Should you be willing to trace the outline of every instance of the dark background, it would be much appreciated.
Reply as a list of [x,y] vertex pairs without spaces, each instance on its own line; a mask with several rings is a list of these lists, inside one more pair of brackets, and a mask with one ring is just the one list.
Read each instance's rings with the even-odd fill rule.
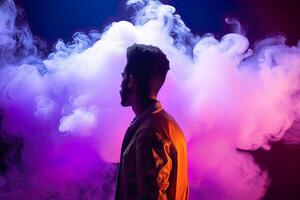
[[[212,33],[219,37],[231,31],[231,27],[226,24],[223,20],[227,17],[238,19],[242,24],[248,37],[252,43],[260,39],[262,39],[275,32],[280,32],[287,36],[288,40],[288,44],[295,45],[300,37],[299,24],[300,26],[300,4],[299,0],[163,0],[162,2],[175,6],[178,14],[180,14],[186,24],[195,33],[199,34]],[[29,23],[32,31],[36,35],[47,41],[50,46],[59,38],[70,40],[73,33],[77,31],[87,31],[94,29],[102,31],[105,26],[110,24],[110,22],[126,19],[128,20],[131,15],[130,10],[126,8],[126,0],[58,0],[15,0],[18,6],[24,9],[24,14],[25,18]]]
[[[232,28],[225,23],[224,18],[229,17],[237,19],[241,22],[252,45],[259,40],[265,38],[274,33],[281,33],[287,37],[287,43],[295,46],[300,38],[300,0],[166,0],[162,2],[175,6],[178,13],[189,28],[195,33],[199,35],[207,33],[213,33],[218,39],[226,33],[230,32]],[[52,48],[56,41],[60,38],[66,41],[71,41],[73,32],[82,31],[87,32],[93,29],[101,31],[113,21],[124,20],[129,20],[131,15],[130,10],[126,8],[126,1],[106,0],[16,0],[17,5],[23,9],[23,19],[28,22],[33,34],[39,37],[47,42],[49,52]],[[271,150],[267,151],[260,149],[252,153],[259,164],[261,166],[267,169],[272,180],[271,184],[264,199],[300,200],[300,148],[285,145],[279,142],[273,145]],[[1,148],[0,157],[5,155],[5,149],[10,149],[8,144],[5,148]],[[6,167],[0,165],[2,170]]]

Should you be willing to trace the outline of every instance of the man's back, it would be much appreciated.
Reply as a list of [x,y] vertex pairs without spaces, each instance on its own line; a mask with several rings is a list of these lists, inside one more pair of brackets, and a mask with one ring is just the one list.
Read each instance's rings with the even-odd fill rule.
[[139,199],[170,199],[183,200],[188,199],[189,188],[188,185],[188,169],[187,148],[183,133],[173,118],[161,108],[160,103],[156,102],[154,106],[143,113],[142,116],[135,120],[128,129],[125,135],[122,147],[121,159],[119,171],[116,195],[116,199],[126,199],[130,200]]

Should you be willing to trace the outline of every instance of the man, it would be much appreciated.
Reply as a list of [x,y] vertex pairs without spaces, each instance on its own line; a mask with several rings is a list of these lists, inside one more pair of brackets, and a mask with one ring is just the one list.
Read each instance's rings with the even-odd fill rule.
[[188,199],[189,190],[188,181],[188,166],[186,142],[183,134],[180,128],[173,118],[163,110],[159,101],[157,101],[157,95],[165,80],[167,72],[169,69],[169,62],[165,54],[158,48],[150,45],[134,44],[127,49],[127,63],[122,74],[123,78],[120,93],[122,107],[131,106],[136,116],[127,130],[125,134],[121,150],[120,166],[118,172],[115,200],[152,200],[156,199],[163,200],[167,199],[174,200],[184,200]]

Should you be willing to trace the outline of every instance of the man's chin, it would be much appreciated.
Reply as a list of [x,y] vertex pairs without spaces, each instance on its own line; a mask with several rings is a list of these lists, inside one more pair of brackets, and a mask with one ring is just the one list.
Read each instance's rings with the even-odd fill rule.
[[125,93],[121,91],[120,90],[121,104],[124,108],[125,107],[131,106],[128,95],[125,94],[127,93]]
[[123,107],[127,107],[131,106],[129,102],[125,101],[124,102],[122,99],[121,104]]

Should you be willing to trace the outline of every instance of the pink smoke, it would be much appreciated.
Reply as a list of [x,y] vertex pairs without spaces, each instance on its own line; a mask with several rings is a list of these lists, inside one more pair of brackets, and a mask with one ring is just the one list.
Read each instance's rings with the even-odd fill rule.
[[3,113],[1,138],[15,145],[6,161],[9,167],[0,178],[0,198],[11,199],[111,199],[113,195],[115,170],[114,163],[118,162],[121,143],[125,130],[133,116],[131,110],[120,107],[119,89],[121,78],[120,74],[126,62],[125,53],[128,46],[134,43],[152,44],[160,47],[167,55],[171,64],[171,70],[160,94],[160,98],[164,108],[174,116],[182,127],[188,141],[191,193],[191,199],[260,199],[264,194],[270,181],[266,172],[257,165],[250,154],[238,150],[270,149],[270,143],[284,139],[291,143],[300,141],[298,135],[286,134],[299,115],[298,97],[300,68],[300,48],[286,46],[282,37],[268,38],[259,42],[254,51],[249,48],[249,43],[246,37],[239,33],[231,33],[218,40],[211,36],[197,36],[192,34],[175,12],[175,8],[156,1],[128,1],[128,5],[139,4],[134,22],[121,21],[112,23],[103,33],[75,34],[73,42],[68,44],[58,41],[55,50],[45,59],[41,58],[37,46],[38,40],[34,39],[26,25],[15,27],[16,9],[13,0],[6,0],[0,6],[0,96],[0,107]]

